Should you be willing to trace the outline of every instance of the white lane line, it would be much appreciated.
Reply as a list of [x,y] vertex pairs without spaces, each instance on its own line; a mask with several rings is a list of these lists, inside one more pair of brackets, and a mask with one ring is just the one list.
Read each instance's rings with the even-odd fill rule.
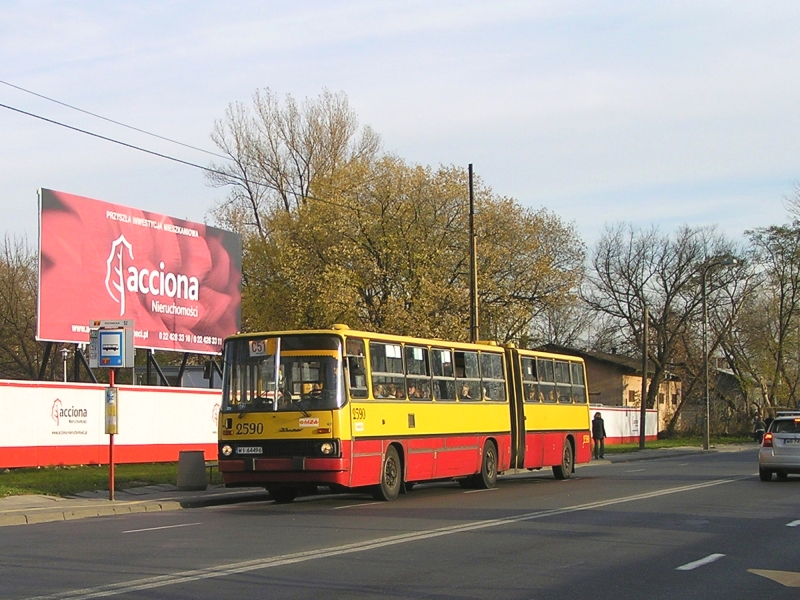
[[626,473],[641,472],[645,471],[645,469],[635,469],[633,470],[629,470],[625,471]]
[[650,492],[556,509],[544,510],[512,517],[484,520],[434,529],[407,533],[315,550],[269,557],[164,575],[69,591],[32,598],[28,600],[79,600],[120,595],[138,591],[226,576],[314,560],[339,556],[412,542],[517,523],[648,499],[707,488],[738,481],[742,478],[709,481]]
[[366,503],[362,503],[349,505],[345,505],[331,508],[330,510],[337,510],[356,507],[371,506],[371,505],[384,504],[381,502],[370,502]]
[[202,524],[199,522],[194,523],[179,524],[166,526],[146,528],[131,530],[123,531],[122,534],[133,533],[151,531],[159,530],[176,528],[192,526]]
[[689,571],[705,565],[716,561],[725,556],[725,554],[715,553],[703,558],[683,565],[676,568],[676,570]]
[[464,494],[468,494],[486,492],[496,491],[499,489],[497,488],[489,488],[487,489],[468,490],[463,492]]
[[800,520],[796,520],[786,524],[787,527],[795,527],[800,526]]

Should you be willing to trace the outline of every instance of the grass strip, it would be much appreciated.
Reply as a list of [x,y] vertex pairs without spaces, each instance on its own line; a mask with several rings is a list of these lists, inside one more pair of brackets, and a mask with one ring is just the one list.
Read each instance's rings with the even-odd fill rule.
[[[88,465],[86,466],[72,466],[10,469],[0,472],[0,497],[15,495],[36,494],[55,496],[67,496],[87,491],[108,490],[109,476],[108,465]],[[115,465],[115,489],[123,489],[160,484],[177,484],[177,462],[163,463],[123,464]],[[217,483],[221,481],[218,471],[214,469],[212,483]]]

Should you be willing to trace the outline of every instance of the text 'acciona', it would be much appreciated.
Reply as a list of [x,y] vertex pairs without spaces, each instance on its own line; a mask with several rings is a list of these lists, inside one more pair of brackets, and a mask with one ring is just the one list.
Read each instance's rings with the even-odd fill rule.
[[199,281],[197,277],[174,273],[164,272],[165,262],[160,262],[159,270],[137,269],[134,265],[127,268],[128,275],[126,282],[127,290],[134,293],[141,293],[172,298],[183,298],[197,301],[199,294]]

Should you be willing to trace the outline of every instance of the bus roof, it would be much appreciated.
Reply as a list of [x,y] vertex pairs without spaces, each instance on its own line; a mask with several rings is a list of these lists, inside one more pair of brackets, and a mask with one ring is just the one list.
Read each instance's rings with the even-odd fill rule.
[[329,329],[288,330],[282,331],[267,331],[247,333],[241,333],[229,336],[226,340],[259,338],[266,337],[280,337],[292,335],[337,335],[341,337],[350,337],[365,338],[378,341],[450,347],[456,349],[488,351],[498,353],[503,353],[504,349],[493,341],[480,341],[476,343],[462,342],[432,338],[425,338],[401,335],[388,334],[352,329],[345,325],[336,324]]

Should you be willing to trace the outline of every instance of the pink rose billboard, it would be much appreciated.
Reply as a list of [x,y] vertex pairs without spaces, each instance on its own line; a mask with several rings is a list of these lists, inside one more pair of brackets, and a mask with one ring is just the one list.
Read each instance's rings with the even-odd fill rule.
[[46,189],[40,189],[39,282],[37,340],[82,343],[89,342],[89,321],[133,319],[135,347],[201,353],[219,353],[224,337],[237,332],[241,322],[241,270],[242,244],[240,235],[219,229],[158,214]]

